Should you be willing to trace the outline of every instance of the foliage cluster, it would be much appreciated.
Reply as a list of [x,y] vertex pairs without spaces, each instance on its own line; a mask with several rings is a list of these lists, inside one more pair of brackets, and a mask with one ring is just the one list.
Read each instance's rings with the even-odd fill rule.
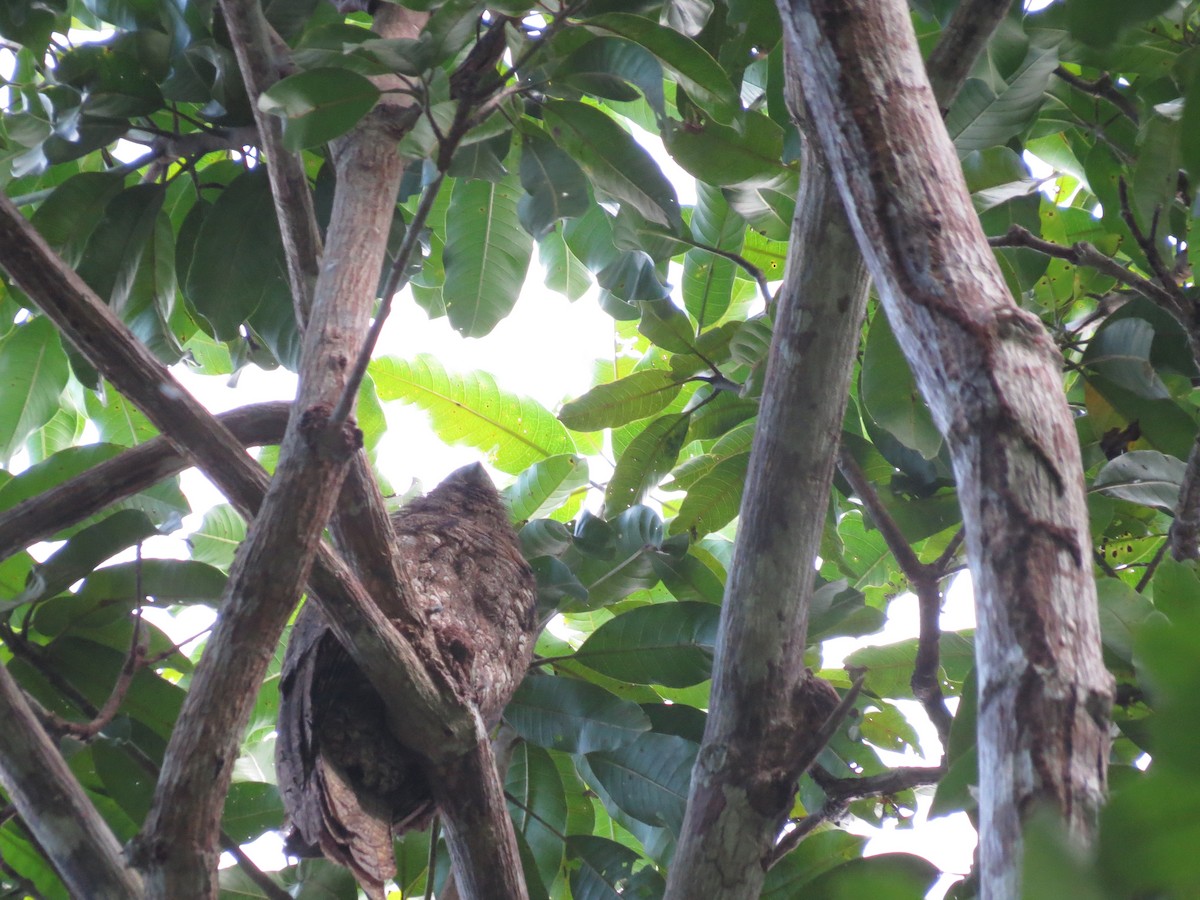
[[[596,364],[596,386],[555,411],[508,392],[485,372],[451,373],[426,354],[372,361],[358,417],[369,449],[382,435],[381,403],[417,404],[445,441],[475,446],[512,482],[504,491],[539,582],[542,613],[561,617],[505,718],[520,738],[506,780],[532,897],[657,896],[678,833],[704,719],[714,640],[747,464],[798,182],[799,135],[784,101],[779,17],[769,0],[597,0],[556,8],[515,0],[426,2],[433,15],[419,40],[382,40],[322,0],[273,0],[262,5],[295,68],[264,95],[263,108],[282,118],[286,146],[304,154],[321,223],[328,222],[333,183],[327,148],[380,99],[371,75],[409,76],[423,115],[399,147],[409,164],[389,241],[394,254],[422,202],[430,209],[408,275],[413,300],[469,338],[484,338],[512,309],[538,258],[547,289],[606,310],[624,352]],[[1008,18],[946,116],[981,220],[1018,302],[1039,314],[1058,342],[1087,469],[1106,658],[1120,685],[1111,803],[1096,861],[1078,861],[1052,841],[1031,842],[1030,883],[1048,892],[1068,860],[1072,896],[1200,890],[1200,868],[1183,848],[1199,805],[1193,756],[1197,569],[1163,554],[1197,429],[1200,334],[1194,316],[1194,182],[1200,170],[1197,4],[1075,1]],[[224,378],[247,365],[296,367],[299,343],[279,232],[264,171],[254,164],[252,111],[214,0],[21,0],[0,6],[0,35],[12,65],[0,127],[0,184],[57,251],[163,362]],[[90,740],[62,740],[70,766],[121,840],[137,833],[194,662],[135,610],[216,603],[244,526],[229,507],[212,509],[191,539],[193,559],[106,563],[153,533],[174,529],[188,505],[173,478],[43,536],[64,543],[39,564],[21,534],[0,542],[0,660],[46,712],[73,721],[94,719],[119,684],[119,710]],[[843,440],[849,458],[828,511],[805,660],[818,669],[822,641],[877,632],[892,600],[918,575],[898,562],[897,540],[943,579],[960,567],[958,502],[945,450],[883,315],[872,315],[865,328]],[[0,460],[28,465],[0,473],[0,517],[156,433],[8,282],[0,295]],[[925,752],[911,723],[916,640],[858,650],[848,662],[866,672],[861,696],[796,795],[796,823],[844,795],[846,815],[871,823],[912,817],[917,782],[857,795],[845,780],[889,774],[878,750]],[[826,822],[771,870],[764,896],[917,895],[936,873],[914,857],[861,858],[863,839]],[[975,772],[971,633],[941,635],[937,683],[958,702],[932,801],[934,815],[972,809]],[[243,844],[280,824],[271,763],[277,685],[263,684],[222,823],[227,838]],[[490,29],[503,29],[508,90],[449,152],[465,87],[458,74]],[[18,819],[0,823],[0,886],[58,898],[66,892]],[[356,896],[343,871],[308,860],[273,876],[296,896]],[[398,842],[399,888],[419,893],[430,876],[428,832]],[[696,204],[686,207],[631,127],[659,136],[667,154],[696,180]],[[954,3],[914,2],[917,34],[931,48]],[[241,869],[222,872],[230,896],[265,896]],[[121,676],[130,645],[142,641],[145,664],[130,680]],[[614,464],[606,485],[589,480],[599,456]],[[143,148],[129,163],[113,157],[118,140]],[[851,687],[845,670],[822,671],[837,688]]]

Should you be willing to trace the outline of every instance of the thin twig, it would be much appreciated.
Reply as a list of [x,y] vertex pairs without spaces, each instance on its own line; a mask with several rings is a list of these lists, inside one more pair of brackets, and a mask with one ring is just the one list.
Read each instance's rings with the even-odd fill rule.
[[1031,249],[1052,257],[1065,260],[1073,264],[1089,266],[1114,279],[1144,296],[1178,316],[1183,312],[1175,295],[1155,282],[1128,270],[1090,243],[1078,242],[1068,247],[1041,239],[1022,226],[1012,225],[1004,235],[988,238],[988,244],[993,247],[1021,247]]
[[794,827],[780,838],[773,849],[767,864],[768,869],[772,868],[797,847],[807,837],[825,822],[838,819],[845,815],[849,805],[848,801],[834,800],[829,798],[817,812],[810,814],[795,822]]
[[1053,74],[1066,83],[1083,92],[1108,101],[1135,124],[1139,124],[1139,114],[1135,105],[1117,89],[1114,81],[1109,73],[1104,73],[1093,82],[1072,73],[1061,65],[1055,69]]
[[230,836],[222,831],[220,839],[223,850],[231,855],[236,863],[253,883],[261,889],[268,900],[292,900],[292,895],[273,881],[268,874],[261,870],[254,862]]
[[1172,542],[1169,538],[1160,544],[1154,556],[1146,568],[1136,585],[1135,589],[1139,594],[1148,586],[1158,566],[1164,557],[1167,549]]
[[944,760],[953,716],[946,704],[939,675],[940,661],[940,619],[942,596],[939,584],[946,575],[962,538],[961,530],[934,564],[928,565],[920,561],[853,456],[843,445],[838,452],[838,465],[874,522],[918,598],[919,614],[918,649],[910,682],[914,695],[922,704],[938,733]]
[[1164,262],[1155,242],[1158,220],[1162,208],[1156,208],[1149,233],[1144,232],[1139,225],[1129,200],[1128,185],[1123,177],[1118,180],[1120,214],[1147,260],[1159,283],[1173,298],[1180,308],[1186,308],[1186,301],[1168,266]]

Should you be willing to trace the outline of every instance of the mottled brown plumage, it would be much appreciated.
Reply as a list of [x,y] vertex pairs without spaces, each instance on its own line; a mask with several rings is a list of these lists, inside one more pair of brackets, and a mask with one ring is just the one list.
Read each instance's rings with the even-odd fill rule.
[[[276,759],[278,783],[292,828],[289,849],[300,855],[323,855],[350,868],[370,896],[382,896],[382,883],[395,874],[392,835],[426,825],[435,808],[420,760],[387,727],[383,701],[341,647],[315,604],[309,603],[298,616],[283,664]],[[523,677],[531,657],[535,627],[535,586],[500,498],[481,465],[472,465],[456,471],[426,496],[412,502],[392,518],[400,550],[412,568],[420,601],[429,618],[441,661],[490,726],[498,721],[508,700]]]

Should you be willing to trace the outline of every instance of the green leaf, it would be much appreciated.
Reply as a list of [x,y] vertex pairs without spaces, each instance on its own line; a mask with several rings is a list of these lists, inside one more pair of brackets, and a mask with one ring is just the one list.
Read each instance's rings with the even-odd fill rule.
[[[633,84],[642,91],[646,102],[660,121],[665,115],[665,103],[662,67],[654,56],[636,44],[620,38],[598,37],[572,50],[552,72],[552,80],[572,90],[615,101],[636,101],[638,94],[628,85]],[[579,40],[573,34],[571,40]]]
[[682,381],[675,373],[660,369],[645,369],[613,382],[596,386],[581,397],[565,404],[559,414],[559,420],[573,431],[593,431],[618,426],[653,415],[668,406],[682,388]]
[[673,596],[680,601],[692,601],[719,604],[723,601],[726,575],[725,567],[702,547],[694,546],[680,559],[662,552],[651,557],[654,569]]
[[550,101],[544,105],[543,112],[548,128],[560,147],[580,165],[599,189],[621,202],[630,204],[647,219],[679,231],[682,227],[681,211],[674,189],[647,151],[611,118],[596,108],[573,101]]
[[232,784],[227,795],[221,822],[222,830],[238,843],[253,840],[264,832],[277,826],[284,816],[283,804],[275,784],[242,781]]
[[[788,170],[767,182],[724,187],[722,191],[731,209],[748,222],[754,232],[771,241],[787,241],[790,233],[799,178],[795,172]],[[782,273],[782,265],[778,273],[773,273],[768,265],[754,259],[747,252],[746,257],[771,277],[778,278]],[[748,233],[747,238],[747,250],[751,249],[750,237]]]
[[36,317],[14,328],[0,343],[0,461],[6,462],[18,450],[29,435],[50,421],[59,408],[59,399],[68,381],[68,361],[54,326],[45,317]]
[[619,458],[605,493],[605,510],[610,516],[640,503],[648,491],[658,485],[664,475],[672,469],[685,440],[690,419],[690,413],[669,414],[653,421],[634,438]]
[[283,141],[288,150],[296,151],[321,145],[349,131],[373,107],[380,97],[380,90],[365,77],[347,69],[330,67],[314,69],[283,78],[260,95],[259,108],[263,111],[284,118]]
[[1132,664],[1135,638],[1141,627],[1155,613],[1155,606],[1149,599],[1121,580],[1113,578],[1099,578],[1097,582],[1098,603],[1101,632],[1104,646],[1124,662]]
[[523,839],[536,865],[540,880],[545,884],[552,884],[559,871],[565,850],[564,839],[568,814],[566,796],[562,779],[553,760],[547,751],[523,742],[515,748],[505,779],[505,792],[509,800],[509,808],[518,837]]
[[89,240],[77,272],[109,306],[127,322],[130,311],[126,307],[142,257],[154,232],[157,219],[165,198],[165,187],[157,184],[138,184],[119,193],[107,206],[104,215]]
[[1159,15],[1174,6],[1172,0],[1146,0],[1133,4],[1117,0],[1066,0],[1067,19],[1072,35],[1085,43],[1100,47],[1108,46],[1118,39],[1123,31],[1131,26]]
[[694,39],[703,29],[714,9],[714,0],[667,0],[660,15],[660,21],[662,25]]
[[932,863],[920,856],[902,853],[886,853],[868,857],[853,859],[821,875],[806,886],[803,897],[815,900],[846,900],[869,897],[873,900],[910,900],[925,896],[941,873]]
[[719,530],[734,519],[739,512],[750,455],[749,451],[722,458],[696,481],[688,491],[670,528],[672,534],[689,533],[700,536]]
[[632,41],[654,54],[675,77],[688,94],[714,121],[724,124],[733,123],[741,109],[740,99],[724,68],[699,45],[680,32],[637,15],[613,12],[591,17],[585,22],[591,29],[603,29]]
[[587,764],[593,775],[613,801],[623,812],[649,825],[669,828],[675,835],[680,833],[698,745],[678,736],[647,732],[632,743],[614,750],[595,752],[587,755]]
[[[732,261],[701,249],[692,249],[685,254],[682,287],[684,307],[702,329],[720,320],[731,304],[736,267]],[[697,241],[732,252],[739,252],[742,248],[746,222],[734,214],[719,191],[701,182],[697,182],[697,198],[690,224],[694,236]]]
[[196,310],[209,324],[215,337],[223,341],[239,340],[241,326],[262,308],[269,319],[293,323],[285,341],[278,341],[270,348],[278,357],[296,338],[291,293],[287,277],[283,250],[266,172],[261,167],[235,178],[224,190],[204,219],[197,237],[185,284],[186,293]]
[[1178,501],[1179,490],[1184,477],[1186,466],[1184,462],[1174,457],[1150,450],[1140,450],[1126,453],[1106,463],[1093,481],[1092,488],[1121,499],[1147,506],[1156,506],[1172,512]]
[[579,216],[587,211],[589,204],[588,182],[583,172],[571,157],[561,150],[539,129],[529,127],[521,129],[521,150],[520,179],[526,195],[521,198],[518,205],[519,218],[526,231],[540,239],[560,219]]
[[603,837],[588,835],[570,835],[567,840],[567,852],[574,864],[570,867],[570,887],[573,900],[625,900],[632,897],[639,898],[661,897],[666,887],[661,875],[652,869],[644,868],[635,873],[645,862],[639,854],[621,844]]
[[530,674],[515,692],[505,712],[505,718],[524,739],[537,746],[560,751],[583,754],[614,749],[629,744],[650,728],[649,719],[636,703],[623,699],[596,685],[571,678]]
[[861,857],[866,838],[836,829],[813,833],[769,871],[763,885],[762,900],[789,900],[802,895],[800,889],[819,876],[845,862]]
[[757,112],[748,112],[742,129],[706,122],[695,124],[669,120],[663,131],[663,142],[668,153],[683,169],[707,185],[726,186],[769,182],[783,173],[783,130],[767,116]]
[[502,491],[502,496],[509,507],[512,520],[518,522],[530,520],[548,514],[563,505],[570,496],[588,484],[588,467],[586,459],[572,454],[560,454],[534,464],[520,474],[516,482]]
[[103,218],[105,210],[111,200],[123,189],[123,179],[117,174],[104,172],[83,172],[69,178],[58,185],[40,205],[32,217],[33,224],[56,252],[72,267],[78,265],[90,237]]
[[11,603],[27,602],[55,596],[80,579],[91,573],[99,563],[159,532],[144,514],[138,510],[124,509],[112,514],[102,522],[79,531],[43,563],[36,568],[34,577],[24,594]]
[[696,349],[696,337],[693,327],[686,314],[669,299],[664,297],[660,299],[641,300],[639,304],[641,313],[638,330],[656,345],[673,353],[693,353]]
[[1125,389],[1140,397],[1150,400],[1170,398],[1170,394],[1156,372],[1151,360],[1151,353],[1156,329],[1147,319],[1127,317],[1106,321],[1089,343],[1083,355],[1083,363],[1097,374],[1119,384]]
[[226,582],[226,576],[220,570],[206,564],[191,560],[145,559],[140,562],[119,563],[91,572],[73,596],[73,600],[83,603],[88,601],[109,602],[117,598],[135,598],[139,588],[152,605],[167,607],[182,604],[199,603],[215,607],[219,604]]
[[517,205],[521,192],[511,176],[498,184],[485,181],[458,181],[454,187],[446,220],[446,243],[443,253],[445,276],[443,291],[446,311],[453,327],[466,337],[481,337],[489,333],[512,309],[524,283],[532,250],[531,238],[520,226]]
[[910,368],[885,316],[880,311],[871,322],[863,354],[860,390],[864,407],[874,422],[906,446],[918,451],[926,460],[937,456],[942,444],[942,436],[934,424],[929,410],[920,394]]
[[[911,699],[913,695],[909,680],[912,674],[917,648],[917,639],[912,639],[888,645],[868,646],[855,651],[846,658],[846,665],[866,669],[866,689],[879,696],[894,699]],[[940,642],[940,657],[944,678],[961,685],[974,663],[972,640],[955,632],[943,632]]]
[[380,399],[386,402],[398,400],[415,405],[429,412],[434,430],[443,441],[452,444],[465,444],[484,451],[493,465],[501,471],[514,474],[548,457],[574,453],[575,448],[565,428],[551,413],[535,401],[502,391],[489,374],[482,372],[453,375],[446,372],[433,356],[421,355],[410,361],[390,357],[374,360],[368,369],[375,381]]
[[567,297],[569,301],[573,302],[583,296],[593,283],[592,278],[587,268],[568,246],[560,230],[556,230],[543,236],[539,242],[539,259],[546,272],[546,287]]
[[227,571],[232,563],[237,548],[246,535],[246,525],[240,515],[229,504],[220,504],[210,508],[204,515],[200,527],[189,536],[188,540],[193,560]]
[[960,155],[1001,145],[1026,130],[1042,105],[1049,80],[1059,61],[1057,47],[1031,45],[1025,59],[1003,90],[997,93],[982,80],[970,79],[966,83],[946,116],[946,127]]
[[596,630],[577,651],[576,660],[607,676],[640,684],[659,684],[669,687],[688,687],[710,678],[712,658],[720,612],[718,607],[708,603],[676,602],[639,607],[616,616]]

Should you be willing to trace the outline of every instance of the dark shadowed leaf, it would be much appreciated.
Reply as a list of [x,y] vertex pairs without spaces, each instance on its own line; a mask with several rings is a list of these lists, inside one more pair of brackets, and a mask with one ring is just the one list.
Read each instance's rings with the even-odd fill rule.
[[616,199],[630,204],[647,219],[679,230],[682,226],[680,207],[673,187],[647,152],[611,118],[596,108],[572,101],[553,101],[545,104],[543,111],[548,128],[561,149],[577,161],[599,189]]
[[654,414],[665,408],[680,391],[683,379],[669,371],[658,369],[646,369],[632,374],[616,381],[593,388],[581,397],[564,405],[558,417],[568,428],[577,431],[590,431],[619,426]]
[[573,753],[586,753],[615,749],[631,742],[650,728],[648,719],[637,704],[620,698],[598,686],[571,678],[530,674],[520,686],[507,707],[505,717],[524,739],[540,747]]
[[263,93],[258,102],[261,110],[284,118],[283,140],[288,149],[295,151],[325,143],[347,132],[374,106],[380,95],[379,89],[365,77],[347,69],[330,67],[314,69],[284,78]]

